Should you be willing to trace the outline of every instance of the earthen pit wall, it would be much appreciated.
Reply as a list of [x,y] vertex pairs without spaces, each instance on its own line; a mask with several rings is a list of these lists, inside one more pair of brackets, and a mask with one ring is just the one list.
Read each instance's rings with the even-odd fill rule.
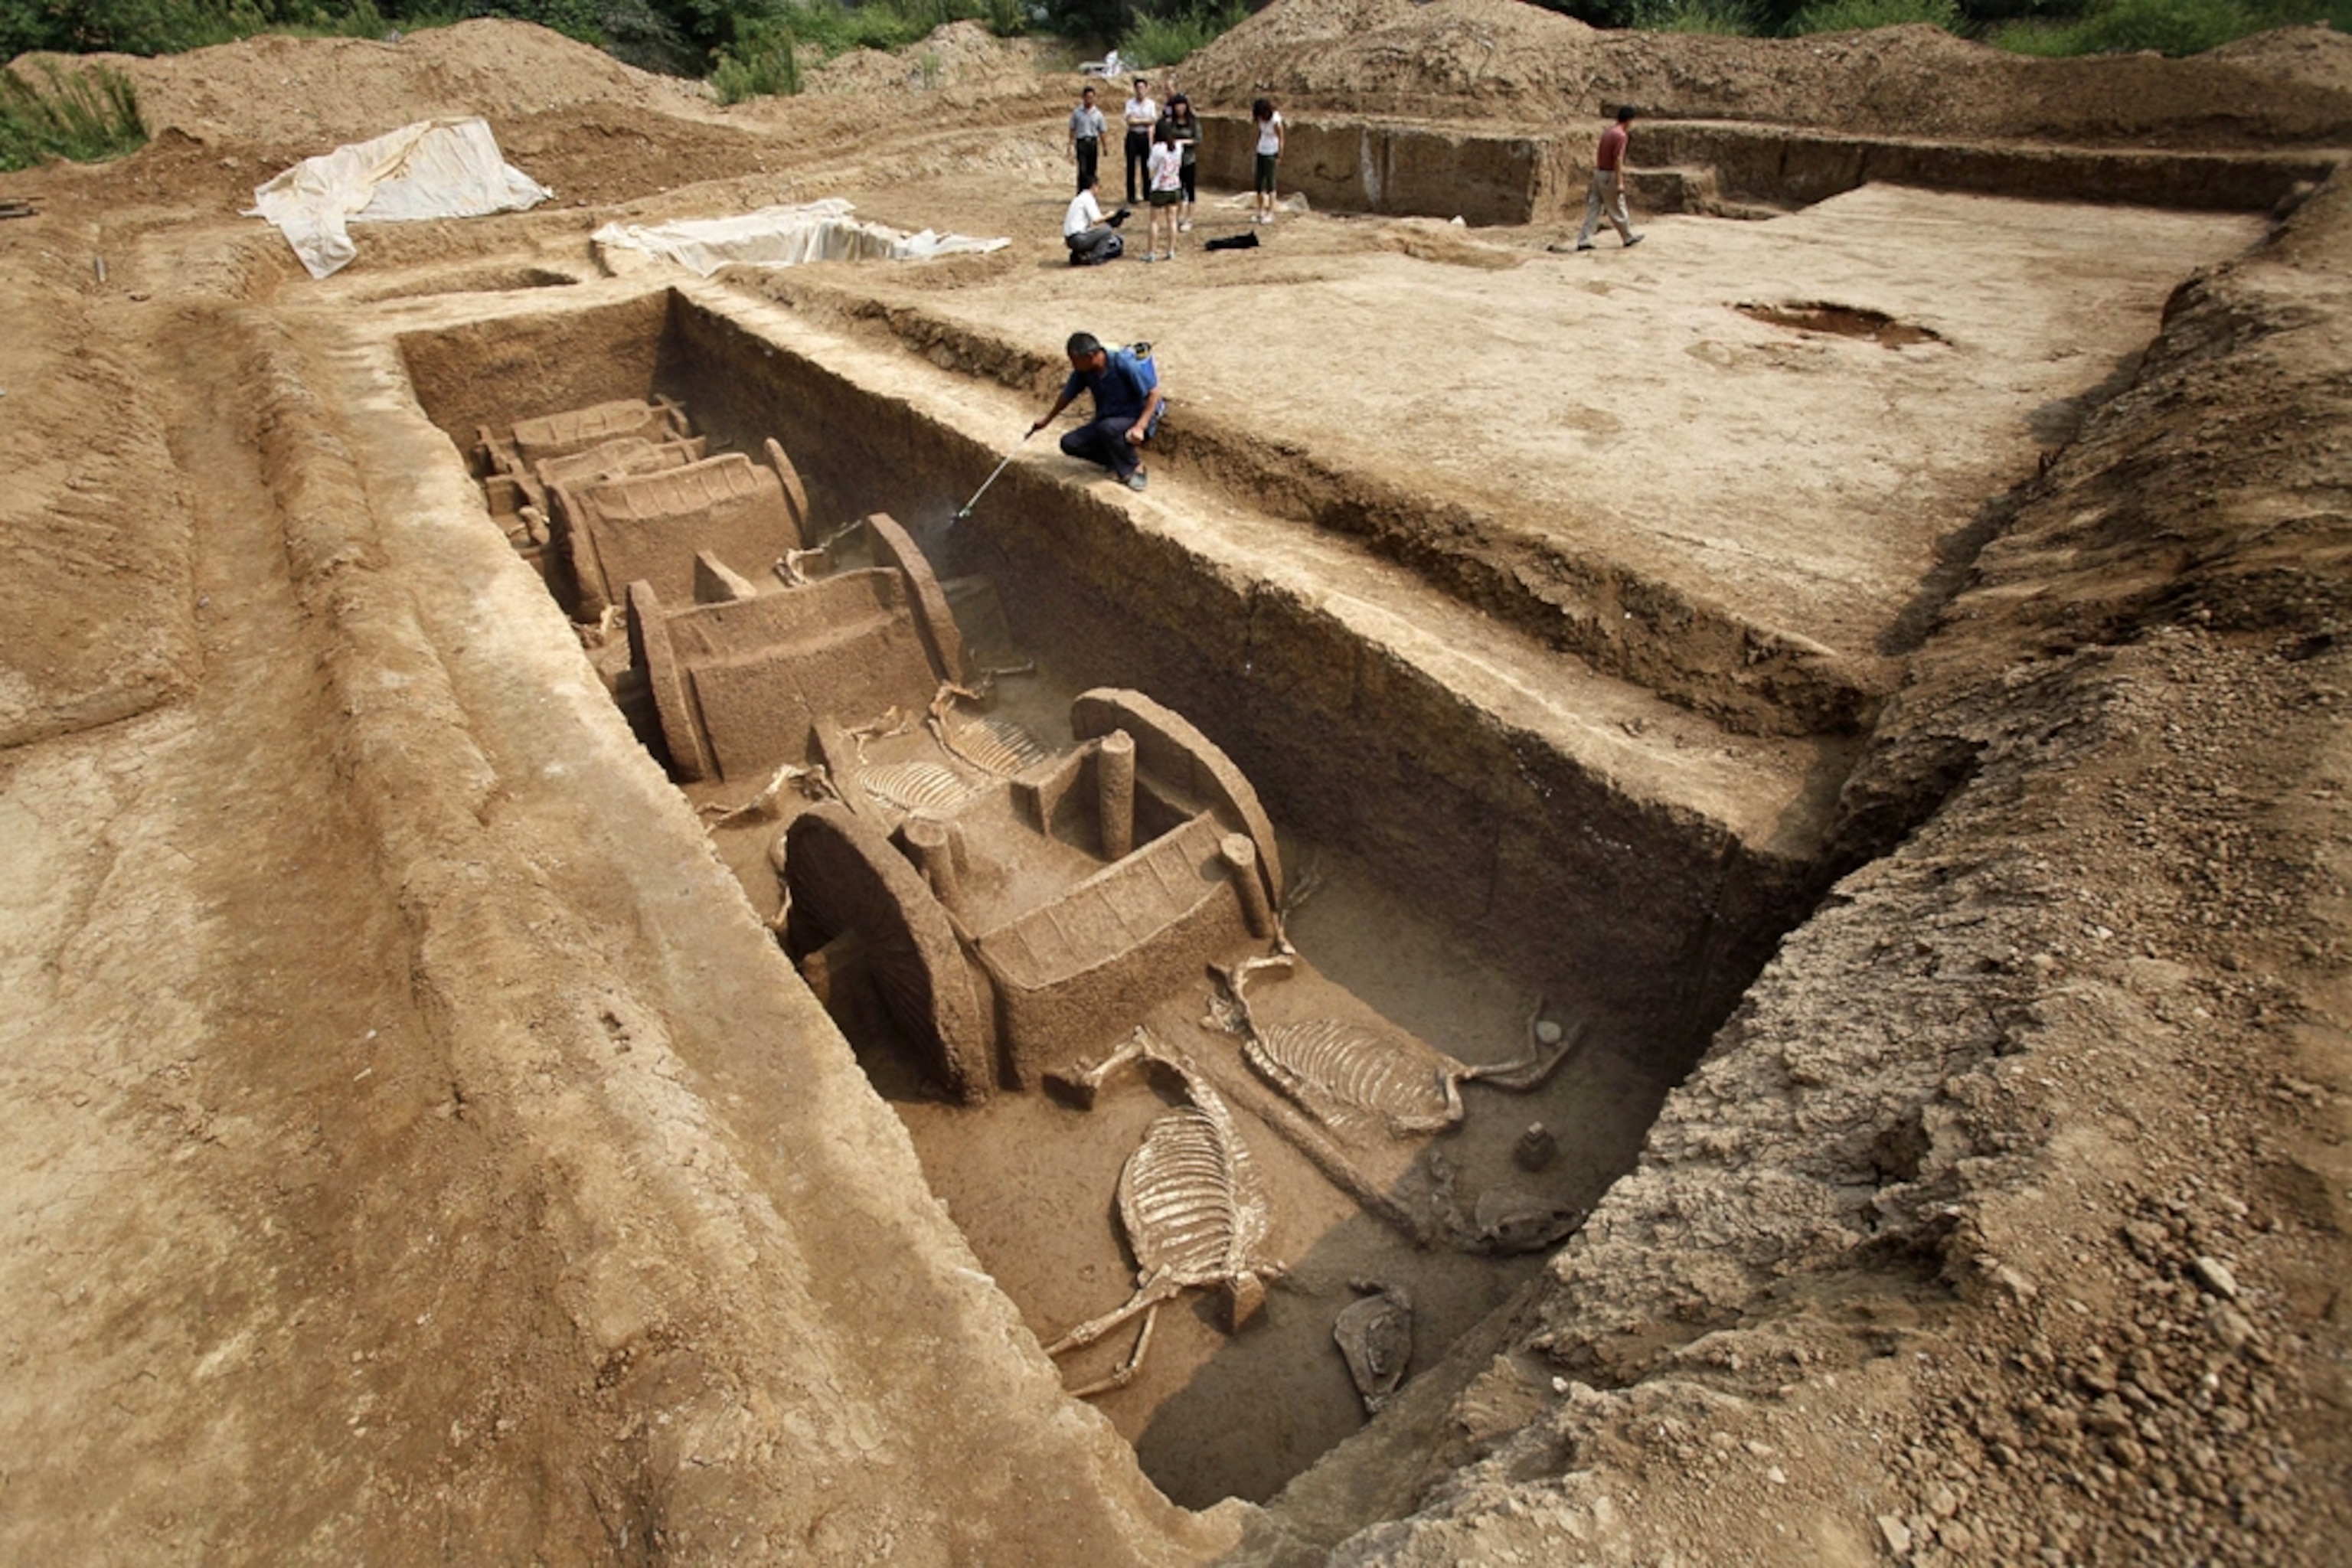
[[434,422],[470,456],[479,426],[508,426],[515,421],[607,401],[643,398],[652,390],[667,306],[660,294],[646,294],[614,304],[520,321],[499,317],[401,337],[400,347],[415,395]]
[[1637,164],[1704,168],[1712,172],[1722,195],[1792,205],[1811,204],[1874,182],[1982,195],[2199,211],[2267,211],[2299,185],[2324,182],[2347,155],[2341,150],[2237,153],[1950,142],[1846,136],[1769,126],[1699,121],[1643,123]]
[[[1628,567],[1604,552],[1529,534],[1446,495],[1412,489],[1334,464],[1187,404],[1153,443],[1160,472],[1190,472],[1270,516],[1310,523],[1397,563],[1446,595],[1604,674],[1636,684],[1736,733],[1773,736],[1850,735],[1862,731],[1900,672],[1890,658],[1833,652],[1742,619],[1701,595]],[[1067,373],[1061,357],[908,307],[869,310],[835,289],[781,269],[752,286],[793,308],[838,312],[941,367],[1050,399]]]
[[[1280,189],[1303,192],[1318,209],[1463,218],[1478,226],[1521,225],[1561,205],[1566,167],[1554,138],[1450,131],[1366,121],[1318,119],[1295,121],[1286,115],[1286,146],[1279,169]],[[1247,191],[1253,186],[1255,130],[1248,115],[1203,115],[1199,172],[1205,182]]]
[[[1710,173],[1720,195],[1747,202],[1801,206],[1875,182],[2017,197],[2197,210],[2264,211],[2301,184],[2323,182],[2346,155],[2340,151],[2235,153],[1968,143],[1849,136],[1767,125],[1660,120],[1641,121],[1633,163],[1634,198],[1653,210],[1706,210],[1705,181],[1661,178],[1666,171]],[[1591,138],[1423,126],[1346,117],[1286,118],[1280,188],[1303,193],[1318,209],[1464,219],[1481,226],[1561,221],[1581,212]],[[1251,188],[1255,132],[1247,115],[1203,114],[1200,174],[1207,184]]]
[[[1295,594],[1236,575],[1166,533],[1147,531],[1100,487],[1075,486],[1047,468],[1015,463],[996,481],[986,513],[950,533],[950,569],[994,574],[1021,642],[1088,683],[1135,686],[1186,715],[1234,758],[1280,821],[1364,857],[1391,886],[1517,971],[1652,1049],[1668,1072],[1685,1068],[1810,900],[1810,867],[1752,848],[1700,816],[1642,802],[1531,734],[1516,730]],[[938,522],[993,468],[999,455],[960,431],[685,300],[675,300],[663,336],[658,389],[682,398],[713,437],[731,444],[777,435],[807,480],[819,525],[879,509],[911,525]]]

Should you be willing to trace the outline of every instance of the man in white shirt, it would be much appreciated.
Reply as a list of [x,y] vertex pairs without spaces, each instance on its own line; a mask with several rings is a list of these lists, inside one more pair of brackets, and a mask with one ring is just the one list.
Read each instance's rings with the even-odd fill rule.
[[1145,176],[1154,131],[1160,117],[1159,104],[1150,97],[1149,80],[1139,76],[1133,80],[1132,94],[1121,111],[1126,128],[1125,143],[1127,201],[1130,207],[1142,200],[1140,183]]
[[1091,174],[1066,209],[1062,231],[1072,266],[1089,265],[1111,259],[1124,246],[1114,251],[1105,242],[1118,240],[1116,227],[1126,215],[1125,210],[1107,219],[1099,206],[1096,193],[1097,182]]

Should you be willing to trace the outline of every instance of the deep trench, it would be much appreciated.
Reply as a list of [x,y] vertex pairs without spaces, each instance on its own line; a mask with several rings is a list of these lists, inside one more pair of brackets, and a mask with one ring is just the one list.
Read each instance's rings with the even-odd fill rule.
[[[674,397],[717,451],[755,452],[775,437],[806,481],[817,531],[876,510],[892,513],[923,542],[976,643],[1034,658],[1038,672],[1002,682],[1001,703],[1054,745],[1070,742],[1060,717],[1072,692],[1100,685],[1139,689],[1192,721],[1255,784],[1294,865],[1317,867],[1322,888],[1290,928],[1306,957],[1389,1020],[1466,1060],[1498,1059],[1522,1042],[1535,1001],[1581,1044],[1542,1089],[1521,1100],[1472,1088],[1465,1126],[1432,1143],[1461,1197],[1519,1194],[1580,1215],[1632,1164],[1665,1091],[1686,1072],[1778,941],[1811,907],[1813,868],[1759,856],[1700,815],[1641,804],[1286,595],[1222,574],[1129,527],[1100,492],[1017,464],[1001,478],[987,512],[951,529],[946,521],[995,462],[978,443],[672,292],[611,306],[485,321],[403,338],[403,353],[424,411],[465,452],[481,427],[613,398]],[[1267,1313],[1229,1338],[1200,1293],[1166,1310],[1145,1375],[1101,1403],[1171,1499],[1198,1508],[1230,1495],[1263,1500],[1367,1419],[1330,1336],[1358,1279],[1412,1289],[1414,1370],[1426,1367],[1539,1269],[1542,1249],[1498,1254],[1416,1245],[1357,1205],[1275,1138],[1258,1149],[1295,1246]],[[1122,1300],[1133,1278],[1110,1209],[1121,1162],[1171,1096],[1130,1089],[1084,1112],[1040,1094],[1002,1094],[978,1109],[947,1103],[894,1046],[887,1023],[853,1006],[835,1009],[869,1076],[908,1128],[932,1186],[1042,1341]],[[779,902],[769,823],[713,833],[762,915]],[[1521,1133],[1540,1120],[1562,1152],[1534,1173],[1513,1162]],[[746,784],[692,786],[698,804],[740,800]],[[1201,994],[1169,997],[1166,1018],[1200,1012]],[[1121,1340],[1087,1363],[1098,1373]]]

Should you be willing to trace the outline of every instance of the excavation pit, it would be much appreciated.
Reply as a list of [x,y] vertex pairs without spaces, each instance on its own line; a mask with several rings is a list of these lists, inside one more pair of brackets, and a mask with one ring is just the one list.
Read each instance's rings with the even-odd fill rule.
[[[775,437],[806,482],[812,534],[880,510],[927,540],[981,663],[1034,658],[1036,671],[999,680],[995,710],[1056,751],[1071,747],[1070,699],[1088,686],[1133,687],[1187,717],[1255,783],[1279,832],[1281,858],[1320,883],[1287,928],[1316,979],[1261,978],[1250,995],[1269,1026],[1326,1015],[1394,1026],[1473,1067],[1524,1056],[1537,1033],[1574,1047],[1528,1093],[1467,1084],[1461,1126],[1375,1147],[1371,1213],[1282,1130],[1284,1103],[1249,1073],[1231,1036],[1202,1026],[1218,992],[1206,972],[1152,1001],[1146,1022],[1161,1037],[1187,1040],[1241,1117],[1275,1199],[1271,1247],[1287,1267],[1258,1320],[1228,1335],[1213,1295],[1193,1292],[1165,1309],[1137,1379],[1097,1401],[1170,1498],[1197,1507],[1231,1495],[1262,1500],[1367,1419],[1331,1331],[1362,1280],[1406,1289],[1413,1304],[1413,1368],[1427,1368],[1539,1270],[1541,1257],[1631,1164],[1656,1107],[1803,905],[1810,865],[1804,829],[1831,780],[1808,780],[1811,806],[1775,805],[1778,832],[1632,793],[1580,730],[1507,689],[1475,689],[1385,622],[1352,623],[1274,575],[1189,549],[1183,536],[1144,529],[1100,487],[1016,464],[971,519],[949,521],[997,456],[956,423],[956,386],[924,365],[915,395],[891,384],[905,362],[810,353],[725,291],[692,286],[545,312],[529,307],[403,335],[402,353],[425,413],[463,451],[481,427],[615,399],[676,399],[715,453],[755,451]],[[1163,1072],[1119,1080],[1085,1110],[1042,1092],[997,1092],[980,1108],[952,1102],[884,1011],[852,995],[833,1007],[869,1078],[908,1130],[932,1189],[1042,1342],[1119,1304],[1133,1283],[1110,1202],[1127,1156],[1180,1094]],[[714,827],[713,842],[763,918],[778,914],[777,821],[753,818]],[[708,819],[744,803],[760,781],[730,775],[683,786]],[[1128,1352],[1118,1335],[1067,1359],[1072,1385],[1108,1373]],[[1464,631],[1446,657],[1506,656]],[[665,749],[640,706],[633,720],[657,755]]]
[[[9,357],[12,558],[13,1235],[11,1557],[57,1563],[167,1539],[179,1557],[283,1556],[331,1540],[497,1557],[1113,1563],[1268,1560],[1846,1557],[1880,1538],[1971,1555],[2326,1560],[2347,1533],[2327,1308],[2347,1250],[2326,1138],[2345,1074],[2327,1032],[2346,775],[2326,640],[2348,216],[2342,175],[2265,226],[2253,212],[2341,151],[2352,44],[2308,27],[2181,59],[2021,60],[1922,28],[1757,43],[1594,32],[1521,6],[1283,4],[1185,66],[1197,98],[1548,140],[1564,176],[1525,228],[1449,225],[1477,170],[1420,183],[1433,218],[1283,214],[1251,251],[1195,250],[1240,208],[1214,179],[1177,266],[1064,268],[1066,70],[1052,44],[951,34],[940,95],[907,95],[919,52],[845,59],[824,94],[730,108],[519,23],[123,60],[157,137],[134,158],[14,174]],[[1049,1358],[1043,1344],[1127,1299],[1130,1268],[1107,1183],[1187,1090],[1165,1070],[1107,1080],[1092,1111],[1011,1089],[975,1121],[890,1040],[828,1015],[760,919],[766,831],[708,831],[763,774],[682,791],[615,709],[579,633],[414,394],[399,343],[466,333],[526,412],[655,387],[761,368],[801,406],[734,422],[737,458],[794,420],[902,469],[901,510],[1002,647],[1062,647],[985,715],[1066,723],[1074,690],[1128,673],[1219,729],[1279,812],[1285,858],[1325,873],[1292,929],[1358,1004],[1462,1051],[1518,1052],[1538,987],[1553,1025],[1601,1027],[1544,1089],[1694,1036],[1657,996],[1738,974],[1675,931],[1768,931],[1821,857],[1818,802],[1861,745],[1836,843],[1903,836],[1784,939],[1594,1211],[1520,1298],[1432,1361],[1451,1283],[1398,1274],[1420,1321],[1396,1403],[1365,1423],[1331,1339],[1376,1352],[1397,1303],[1336,1278],[1355,1223],[1296,1178],[1270,1251],[1293,1267],[1233,1339],[1213,1289],[1169,1306],[1144,1372],[1179,1393],[1072,1399],[1127,1343]],[[327,144],[476,99],[559,201],[529,215],[386,230],[338,278],[308,280],[274,230],[227,217],[256,179]],[[682,273],[599,276],[593,228],[823,193],[1013,243],[980,265],[803,268],[658,291]],[[1038,440],[1019,447],[1072,329],[1155,342],[1178,405],[1146,494],[1114,492]],[[1457,1189],[1474,1221],[1503,1182],[1545,1187],[1595,1150],[1538,1104],[1472,1082]],[[1566,253],[1613,81],[1642,100],[1633,202],[1648,243]],[[2076,1373],[2146,1337],[2116,1386],[2220,1386],[2073,1445],[2014,1412],[2097,1404]],[[1905,351],[1741,317],[1737,301],[1867,306],[1947,339]],[[1355,1430],[1266,1505],[1180,1509],[1150,1483],[1192,1499],[1265,1487],[1333,1431]],[[1311,1430],[1221,1385],[1271,1360]],[[1007,1159],[1034,1122],[1036,1192],[1095,1162],[1042,1221]],[[1181,1445],[1219,1416],[1256,1450],[1210,1473]],[[944,535],[945,515],[1008,455],[1011,476]],[[1255,977],[1269,1027],[1303,981]],[[1655,887],[1620,874],[1610,838],[1660,868]],[[2168,1493],[2158,1460],[2213,1453]],[[1084,822],[1059,863],[1090,877]]]

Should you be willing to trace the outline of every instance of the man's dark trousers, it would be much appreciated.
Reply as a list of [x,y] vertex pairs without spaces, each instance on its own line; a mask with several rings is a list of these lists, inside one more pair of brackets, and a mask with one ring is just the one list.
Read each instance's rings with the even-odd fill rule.
[[1076,139],[1076,190],[1081,192],[1094,183],[1097,174],[1099,146],[1098,138],[1084,137]]
[[[1118,237],[1118,229],[1106,226],[1099,226],[1081,231],[1078,235],[1066,237],[1065,243],[1076,264],[1096,264],[1109,258],[1104,253],[1107,242]],[[1123,246],[1117,248],[1123,253]]]
[[1148,163],[1151,143],[1150,131],[1132,127],[1127,132],[1125,142],[1127,204],[1131,206],[1140,203],[1139,182],[1148,171]]
[[1059,446],[1066,455],[1108,468],[1123,481],[1140,466],[1140,451],[1124,438],[1136,421],[1130,417],[1099,418],[1062,436]]

